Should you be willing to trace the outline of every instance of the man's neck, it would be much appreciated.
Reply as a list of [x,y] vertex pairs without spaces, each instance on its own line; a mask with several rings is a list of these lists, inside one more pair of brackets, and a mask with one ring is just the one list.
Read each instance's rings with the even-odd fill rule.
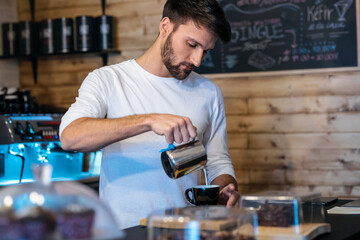
[[137,59],[136,60],[137,63],[145,70],[154,75],[161,77],[171,77],[171,76],[163,62],[161,56],[161,51],[160,42],[158,38],[154,43],[142,56]]

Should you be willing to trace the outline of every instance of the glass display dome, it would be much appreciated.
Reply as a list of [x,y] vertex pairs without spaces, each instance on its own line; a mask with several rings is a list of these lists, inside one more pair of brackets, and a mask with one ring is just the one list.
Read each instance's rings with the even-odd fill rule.
[[325,222],[325,212],[324,207],[321,201],[321,194],[314,192],[288,191],[262,191],[257,193],[243,194],[240,199],[239,205],[243,208],[256,211],[258,218],[259,227],[258,228],[259,237],[279,239],[289,237],[306,239],[310,235],[314,238],[319,235],[331,231],[331,226]]
[[233,240],[256,240],[257,223],[256,214],[253,212],[238,208],[227,208],[224,206],[215,206],[207,205],[205,206],[200,206],[168,209],[155,211],[150,214],[148,218],[148,240]]
[[51,182],[51,177],[52,167],[49,164],[37,165],[32,166],[34,177],[37,180],[33,183],[5,187],[0,190],[0,239],[15,240],[41,240],[50,239],[54,240],[71,239],[119,239],[123,238],[123,232],[118,229],[115,220],[107,206],[102,203],[99,199],[96,192],[82,184],[75,182]]

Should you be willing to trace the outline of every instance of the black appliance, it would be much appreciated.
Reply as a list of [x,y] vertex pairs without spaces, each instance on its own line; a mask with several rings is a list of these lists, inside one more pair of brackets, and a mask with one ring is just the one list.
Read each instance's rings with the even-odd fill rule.
[[95,18],[90,16],[79,16],[75,18],[76,24],[76,50],[80,52],[86,52],[98,50],[97,43],[97,36],[98,32],[96,31],[96,27]]
[[41,53],[46,54],[50,54],[54,53],[54,35],[53,20],[51,19],[45,19],[47,20],[42,20],[39,24],[39,31],[40,45],[40,49]]
[[114,22],[114,17],[110,16],[103,15],[96,18],[96,20],[97,28],[99,32],[98,37],[98,42],[100,50],[107,50],[114,49],[114,32],[113,28]]
[[14,56],[18,54],[18,38],[17,34],[18,30],[18,24],[16,23],[3,23],[2,26],[2,31],[3,51],[3,55],[7,57],[12,56]]
[[54,41],[55,47],[55,52],[61,53],[65,53],[72,52],[74,49],[74,38],[73,19],[69,18],[61,17],[63,18],[58,18],[54,20],[54,37],[55,37]]
[[35,25],[33,21],[22,21],[18,23],[18,35],[19,39],[18,44],[19,42],[19,54],[22,55],[30,55],[34,53],[35,51],[35,44],[36,40]]
[[11,88],[3,87],[0,91],[0,115],[3,114],[20,114],[35,113],[39,113],[40,108],[35,98],[31,96],[31,94],[30,90],[22,90],[15,88]]

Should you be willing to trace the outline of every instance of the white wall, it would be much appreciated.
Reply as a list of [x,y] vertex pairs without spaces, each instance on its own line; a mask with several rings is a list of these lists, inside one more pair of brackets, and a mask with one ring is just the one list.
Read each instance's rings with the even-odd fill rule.
[[[4,60],[0,60],[0,89],[4,86],[9,87],[19,87],[19,65],[18,60],[14,59],[6,59]],[[0,30],[1,28],[0,35],[0,55],[3,55],[2,32],[1,24],[7,22],[18,22],[18,15],[17,11],[16,0],[0,0]]]

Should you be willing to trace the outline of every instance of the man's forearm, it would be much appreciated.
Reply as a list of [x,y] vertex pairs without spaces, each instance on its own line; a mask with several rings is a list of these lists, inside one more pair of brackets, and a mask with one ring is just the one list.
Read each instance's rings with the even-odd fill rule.
[[175,142],[180,143],[189,141],[189,139],[197,137],[197,132],[196,128],[188,117],[168,114],[151,113],[153,114],[132,115],[115,119],[107,119],[81,118],[74,121],[67,126],[63,131],[61,135],[61,143],[64,150],[89,152],[98,150],[110,144],[148,131],[152,131],[156,134],[165,136],[165,139],[168,144]]
[[238,185],[236,179],[230,175],[224,174],[215,178],[211,183],[213,185],[219,185],[221,190],[223,188],[226,186],[231,183],[235,185],[236,190],[238,189]]
[[77,119],[68,125],[63,131],[61,135],[61,145],[64,150],[88,152],[98,150],[110,144],[139,134],[151,130],[147,121],[147,115],[134,115],[116,119],[106,119],[84,118]]

